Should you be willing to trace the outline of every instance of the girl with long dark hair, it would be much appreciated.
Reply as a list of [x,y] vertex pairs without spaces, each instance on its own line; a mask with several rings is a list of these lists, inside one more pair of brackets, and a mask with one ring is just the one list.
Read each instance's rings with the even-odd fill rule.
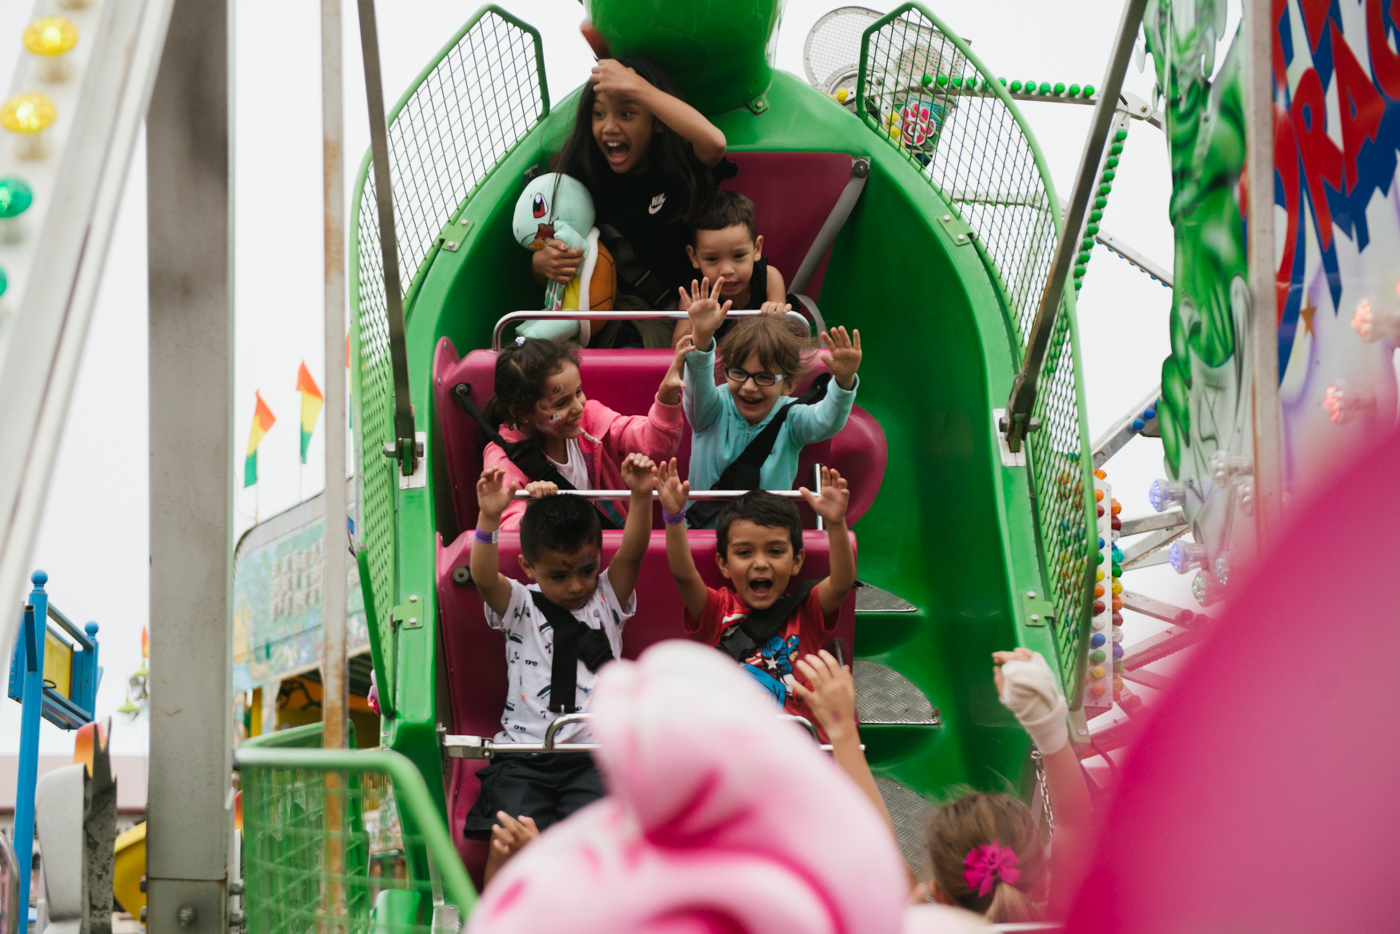
[[[688,222],[702,210],[720,182],[736,173],[735,165],[724,158],[726,141],[722,132],[682,99],[673,81],[659,66],[643,57],[600,60],[582,91],[573,132],[554,161],[553,170],[575,176],[587,186],[594,200],[596,222],[619,267],[619,309],[632,310],[674,307],[678,288],[693,277],[685,249],[688,239]],[[664,320],[625,322],[626,327],[610,327],[589,344],[596,346],[622,346],[637,342],[649,347],[668,347],[675,323]],[[570,281],[583,257],[559,241],[550,241],[532,254],[532,268],[538,280]],[[635,262],[617,254],[629,248]]]

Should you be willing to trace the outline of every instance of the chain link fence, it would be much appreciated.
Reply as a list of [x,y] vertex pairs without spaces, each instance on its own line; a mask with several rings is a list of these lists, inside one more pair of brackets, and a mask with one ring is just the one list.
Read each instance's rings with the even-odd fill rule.
[[[480,10],[426,69],[389,117],[388,138],[402,289],[406,296],[431,263],[437,237],[501,160],[549,110],[540,38],[535,29],[490,5]],[[396,462],[380,454],[384,444],[394,442],[391,353],[404,353],[404,348],[390,348],[382,257],[374,179],[366,156],[358,181],[351,227],[351,298],[355,340],[352,369],[360,432],[358,440],[363,544],[367,550],[375,617],[389,642],[394,593],[394,545]]]
[[[1013,359],[1020,361],[1051,267],[1060,224],[1059,207],[1050,176],[1030,133],[998,79],[987,73],[964,43],[923,7],[909,2],[873,23],[864,33],[857,91],[857,111],[870,127],[917,168],[948,206],[939,220],[955,243],[976,249],[1002,302]],[[1082,685],[1092,583],[1087,536],[1094,523],[1089,449],[1077,360],[1073,298],[1065,297],[1039,382],[1034,414],[1043,426],[1029,437],[1029,460],[1043,561],[1055,609],[1055,643],[1066,696],[1077,704]]]

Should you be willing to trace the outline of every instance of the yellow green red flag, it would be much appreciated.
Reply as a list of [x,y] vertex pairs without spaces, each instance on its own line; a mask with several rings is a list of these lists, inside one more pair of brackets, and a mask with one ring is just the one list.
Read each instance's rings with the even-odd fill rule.
[[245,462],[245,488],[257,484],[257,449],[262,438],[277,420],[261,398],[260,393],[255,392],[256,402]]
[[320,411],[323,405],[323,396],[303,361],[299,368],[296,389],[302,396],[300,449],[301,455],[301,464],[305,464],[312,434]]

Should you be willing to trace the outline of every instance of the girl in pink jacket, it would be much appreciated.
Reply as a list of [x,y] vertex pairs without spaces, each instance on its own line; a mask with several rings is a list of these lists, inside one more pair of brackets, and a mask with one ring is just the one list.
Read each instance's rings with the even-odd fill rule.
[[[587,400],[583,391],[576,347],[554,340],[519,338],[499,354],[495,368],[495,392],[483,413],[507,443],[534,439],[561,475],[577,489],[624,489],[619,466],[629,453],[641,453],[655,460],[671,457],[679,447],[683,423],[680,395],[684,357],[677,355],[663,379],[648,415],[623,416],[597,401]],[[484,468],[500,467],[506,472],[506,480],[523,489],[530,481],[497,444],[489,442],[483,454]],[[627,515],[627,500],[596,501],[598,508],[620,528]],[[527,502],[519,499],[505,509],[501,529],[517,530]]]

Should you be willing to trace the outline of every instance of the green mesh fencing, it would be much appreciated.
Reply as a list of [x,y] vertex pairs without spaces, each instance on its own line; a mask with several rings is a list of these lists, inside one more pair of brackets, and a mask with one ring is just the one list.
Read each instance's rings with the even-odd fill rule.
[[420,774],[407,759],[394,753],[245,747],[238,750],[243,820],[242,863],[247,934],[361,934],[372,929],[378,934],[452,932],[474,905],[475,893]]
[[[402,289],[406,297],[435,254],[437,237],[500,161],[549,110],[540,39],[535,29],[491,5],[480,10],[432,61],[389,116],[388,140]],[[350,234],[352,344],[361,484],[362,543],[367,550],[373,615],[383,632],[383,644],[390,645],[391,610],[394,604],[394,504],[397,485],[395,461],[382,455],[383,446],[393,441],[393,393],[382,256],[374,181],[366,154],[357,183]],[[392,692],[392,669],[381,673],[381,690]]]
[[[1002,302],[1013,357],[1019,364],[1050,271],[1061,221],[1058,199],[1038,146],[1004,87],[977,59],[968,46],[922,6],[910,2],[874,22],[863,34],[856,109],[869,126],[920,171],[949,207],[939,220],[956,243],[977,251]],[[1094,522],[1089,447],[1078,364],[1073,296],[1066,293],[1042,372],[1034,412],[1043,427],[1029,437],[1029,459],[1044,569],[1055,607],[1055,642],[1065,693],[1078,705],[1087,647],[1093,571],[1085,547]]]

